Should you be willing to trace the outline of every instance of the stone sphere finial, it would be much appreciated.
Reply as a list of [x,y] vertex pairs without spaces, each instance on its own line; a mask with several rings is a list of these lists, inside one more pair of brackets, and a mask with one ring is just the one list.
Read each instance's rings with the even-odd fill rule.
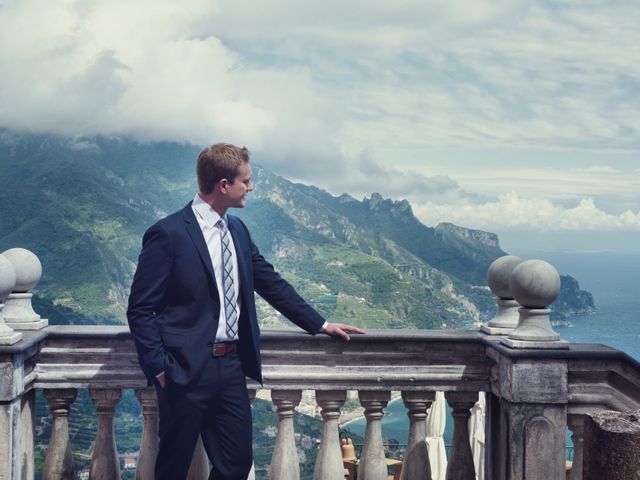
[[487,278],[489,287],[496,296],[502,299],[513,299],[514,297],[510,288],[510,277],[515,267],[524,261],[519,257],[511,255],[507,255],[496,259],[489,267]]
[[8,259],[2,255],[0,255],[0,303],[3,303],[5,299],[9,296],[14,289],[16,284],[16,273],[12,263]]
[[541,260],[528,260],[521,263],[514,268],[510,280],[510,288],[513,295],[517,302],[524,307],[535,309],[545,309],[556,299],[560,291],[560,277],[557,271],[552,265],[545,261]]
[[36,255],[27,249],[21,248],[11,248],[1,254],[10,261],[15,269],[16,279],[16,283],[13,291],[21,293],[27,292],[31,290],[37,285],[41,278],[42,274],[42,266],[40,261]]

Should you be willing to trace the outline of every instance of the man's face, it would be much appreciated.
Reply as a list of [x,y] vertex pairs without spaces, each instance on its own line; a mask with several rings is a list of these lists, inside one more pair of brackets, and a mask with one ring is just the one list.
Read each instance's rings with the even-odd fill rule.
[[247,193],[253,191],[252,176],[252,171],[248,162],[245,162],[240,166],[238,174],[232,183],[228,183],[226,187],[226,193],[225,197],[227,201],[227,208],[243,208],[246,202],[245,197]]

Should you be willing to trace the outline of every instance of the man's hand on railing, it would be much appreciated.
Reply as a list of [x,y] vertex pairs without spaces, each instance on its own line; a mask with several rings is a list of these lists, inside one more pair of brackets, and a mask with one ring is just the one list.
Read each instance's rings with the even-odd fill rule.
[[334,323],[327,323],[323,329],[323,333],[334,336],[338,336],[342,337],[345,341],[349,341],[350,339],[349,333],[356,334],[366,334],[365,330],[351,325],[346,324]]

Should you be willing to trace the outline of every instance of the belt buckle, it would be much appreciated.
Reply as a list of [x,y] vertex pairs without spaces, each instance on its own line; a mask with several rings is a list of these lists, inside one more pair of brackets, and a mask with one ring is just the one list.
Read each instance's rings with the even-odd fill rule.
[[226,344],[224,343],[214,343],[212,351],[212,355],[215,357],[224,356],[227,352]]
[[212,355],[215,357],[225,356],[228,353],[234,352],[236,349],[236,342],[230,342],[228,343],[214,343],[212,350]]

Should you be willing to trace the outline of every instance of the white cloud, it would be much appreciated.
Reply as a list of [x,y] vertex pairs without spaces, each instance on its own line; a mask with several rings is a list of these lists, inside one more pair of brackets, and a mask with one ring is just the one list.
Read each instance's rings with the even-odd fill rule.
[[[397,2],[374,0],[303,2],[284,0],[253,2],[191,0],[187,5],[171,0],[22,0],[2,3],[0,14],[0,127],[83,136],[97,134],[126,135],[145,140],[175,140],[203,145],[220,139],[249,146],[256,161],[282,173],[335,191],[373,191],[425,201],[437,193],[447,195],[447,202],[463,195],[452,176],[468,191],[480,191],[458,179],[449,156],[462,149],[501,149],[501,155],[534,148],[557,152],[637,152],[640,148],[640,87],[639,28],[640,4],[632,1],[548,3],[519,0],[404,0]],[[427,159],[435,147],[446,153],[435,162],[447,166],[443,173],[410,169],[400,159],[408,148]],[[606,176],[608,181],[590,188],[615,188],[625,177],[607,169],[606,163],[589,163],[598,169],[577,173]],[[599,194],[573,180],[570,198]],[[511,188],[526,195],[526,180]],[[562,178],[548,182],[562,189]]]
[[[218,137],[260,148],[275,134],[281,143],[286,130],[294,137],[319,137],[318,131],[307,128],[322,112],[314,98],[312,82],[305,68],[253,68],[215,36],[198,36],[202,24],[218,24],[225,21],[215,4],[205,1],[191,1],[188,8],[174,1],[103,1],[85,2],[27,0],[6,5],[0,11],[0,126],[29,131],[44,131],[72,135],[128,135],[144,140],[174,140],[206,145]],[[295,108],[300,108],[301,116],[294,114]],[[282,102],[274,108],[275,98]]]
[[450,222],[473,228],[493,230],[507,229],[528,230],[533,232],[556,231],[635,231],[640,230],[640,210],[636,212],[629,210],[619,214],[611,214],[601,210],[591,198],[583,198],[575,207],[563,208],[548,200],[537,198],[524,198],[513,192],[498,196],[496,201],[481,203],[473,203],[465,201],[454,204],[444,204],[433,202],[414,205],[415,215],[428,225],[435,225],[441,222]]
[[596,165],[597,166],[591,166],[583,168],[575,168],[570,170],[573,172],[579,172],[599,174],[618,174],[623,173],[618,169],[608,166],[604,165],[600,166]]

